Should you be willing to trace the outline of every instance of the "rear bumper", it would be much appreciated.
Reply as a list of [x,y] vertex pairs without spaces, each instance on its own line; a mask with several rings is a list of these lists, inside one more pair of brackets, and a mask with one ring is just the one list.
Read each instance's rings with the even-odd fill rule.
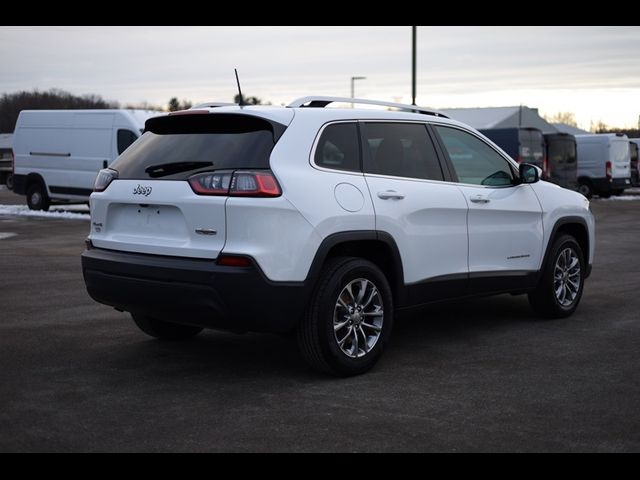
[[243,268],[218,266],[215,261],[156,256],[92,249],[82,253],[82,269],[88,293],[96,301],[123,311],[148,315],[160,319],[177,323],[241,332],[249,331],[281,333],[291,331],[302,316],[307,300],[307,289],[303,283],[286,284],[270,282],[257,266]]
[[593,185],[596,192],[601,193],[609,193],[615,190],[623,190],[631,187],[631,178],[614,178],[610,180],[605,178],[600,179],[592,179]]

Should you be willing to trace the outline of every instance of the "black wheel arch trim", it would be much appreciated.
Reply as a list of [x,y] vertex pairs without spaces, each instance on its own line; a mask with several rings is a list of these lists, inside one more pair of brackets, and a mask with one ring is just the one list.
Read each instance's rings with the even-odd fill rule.
[[25,195],[30,187],[30,186],[34,184],[39,184],[44,190],[44,192],[48,197],[49,193],[48,188],[46,183],[44,179],[40,174],[36,173],[29,173],[26,177],[25,184],[24,182]]
[[577,216],[571,216],[569,217],[564,217],[556,221],[549,237],[549,240],[546,247],[540,272],[542,272],[548,260],[555,239],[561,227],[568,225],[579,225],[585,229],[586,233],[586,251],[583,251],[584,259],[587,270],[585,278],[589,278],[591,271],[590,246],[590,238],[588,224],[584,218]]
[[404,283],[404,276],[402,260],[399,250],[395,241],[391,235],[386,232],[371,230],[365,230],[361,231],[351,231],[335,233],[326,237],[321,243],[317,250],[306,279],[304,283],[310,287],[314,287],[331,250],[343,244],[358,242],[382,242],[388,247],[392,257],[391,262],[394,275],[394,279],[388,279],[394,293],[394,300],[397,305],[402,305],[406,299],[406,289]]

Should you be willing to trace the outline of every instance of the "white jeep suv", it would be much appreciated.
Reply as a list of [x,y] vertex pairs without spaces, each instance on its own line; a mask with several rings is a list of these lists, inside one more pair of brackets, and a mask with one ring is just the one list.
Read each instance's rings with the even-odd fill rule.
[[82,261],[87,290],[94,300],[132,314],[135,323],[148,335],[167,340],[187,339],[206,327],[241,332],[296,333],[303,356],[317,369],[339,375],[361,374],[371,368],[382,354],[390,335],[395,311],[446,299],[505,293],[527,293],[534,309],[544,317],[566,317],[577,309],[594,257],[594,220],[584,196],[540,180],[538,167],[515,164],[503,151],[472,128],[420,107],[359,100],[355,102],[381,104],[396,110],[326,108],[329,104],[354,100],[310,96],[283,108],[208,105],[146,121],[146,133],[109,168],[99,173],[91,200],[92,227]]

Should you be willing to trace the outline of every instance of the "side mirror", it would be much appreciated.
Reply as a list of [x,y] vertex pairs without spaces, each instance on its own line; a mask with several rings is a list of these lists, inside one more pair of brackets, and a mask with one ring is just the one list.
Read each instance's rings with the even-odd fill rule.
[[521,184],[533,184],[539,182],[541,178],[542,174],[542,170],[538,167],[534,165],[528,164],[520,164],[519,169],[520,180]]

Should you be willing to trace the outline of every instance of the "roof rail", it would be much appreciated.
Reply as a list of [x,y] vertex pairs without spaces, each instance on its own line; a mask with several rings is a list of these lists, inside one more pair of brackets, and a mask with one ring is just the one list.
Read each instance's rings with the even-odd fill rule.
[[191,110],[199,109],[204,108],[216,108],[233,106],[237,106],[239,105],[235,103],[219,102],[209,102],[201,104],[192,107]]
[[340,103],[368,105],[384,106],[404,111],[429,115],[445,118],[450,118],[444,114],[432,109],[428,109],[417,106],[397,103],[363,99],[342,97],[314,96],[308,96],[296,100],[287,106],[290,108],[324,108],[333,103]]

